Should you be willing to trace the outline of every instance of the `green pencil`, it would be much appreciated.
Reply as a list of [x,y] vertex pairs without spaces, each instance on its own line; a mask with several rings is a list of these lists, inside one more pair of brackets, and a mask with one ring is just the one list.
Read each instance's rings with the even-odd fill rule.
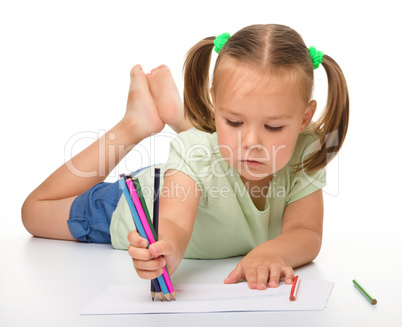
[[157,235],[153,227],[153,224],[150,218],[150,216],[145,200],[143,196],[142,189],[139,181],[137,177],[133,177],[132,179],[140,201],[142,206],[149,225],[152,233],[154,237],[155,241],[157,241]]
[[356,280],[353,280],[354,285],[367,300],[373,305],[377,304],[377,300],[372,298],[357,282]]

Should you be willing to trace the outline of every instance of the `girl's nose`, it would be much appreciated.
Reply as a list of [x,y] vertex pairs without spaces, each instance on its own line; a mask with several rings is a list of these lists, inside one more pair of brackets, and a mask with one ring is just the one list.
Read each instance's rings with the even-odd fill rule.
[[241,134],[242,145],[244,149],[248,149],[252,147],[253,148],[260,149],[262,146],[260,142],[258,134],[255,130],[251,129],[247,130],[243,129],[243,130],[239,132],[243,134],[242,136]]

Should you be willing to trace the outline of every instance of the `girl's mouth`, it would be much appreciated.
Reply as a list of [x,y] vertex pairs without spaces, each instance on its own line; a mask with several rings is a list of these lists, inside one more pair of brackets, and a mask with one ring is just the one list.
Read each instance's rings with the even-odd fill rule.
[[243,164],[250,166],[258,166],[263,165],[263,163],[259,161],[253,160],[241,160]]

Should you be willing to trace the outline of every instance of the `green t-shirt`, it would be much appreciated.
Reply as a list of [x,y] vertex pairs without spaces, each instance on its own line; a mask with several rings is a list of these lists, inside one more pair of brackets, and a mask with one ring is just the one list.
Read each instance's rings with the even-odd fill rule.
[[[191,239],[185,254],[184,258],[213,259],[244,255],[262,243],[280,235],[284,211],[287,205],[312,193],[325,186],[325,169],[307,173],[303,171],[294,174],[292,165],[298,164],[319,148],[319,141],[317,136],[308,132],[300,133],[292,158],[287,165],[274,174],[266,196],[265,209],[260,212],[255,206],[240,177],[239,173],[225,162],[219,151],[216,132],[211,134],[193,128],[185,132],[180,133],[175,139],[171,141],[169,157],[166,163],[157,167],[161,167],[161,176],[169,169],[178,170],[186,174],[196,181],[201,191],[201,196]],[[113,214],[110,229],[112,244],[114,248],[128,250],[127,234],[135,228],[131,214],[123,194]],[[151,218],[153,209],[152,202],[153,190],[154,170],[152,166],[137,173]],[[163,183],[163,178],[161,178],[161,196],[164,192]]]

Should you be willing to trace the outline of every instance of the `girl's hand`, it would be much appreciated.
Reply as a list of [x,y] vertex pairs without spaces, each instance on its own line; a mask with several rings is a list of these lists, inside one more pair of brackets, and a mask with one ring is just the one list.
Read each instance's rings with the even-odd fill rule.
[[135,229],[128,234],[128,240],[130,243],[128,251],[133,260],[134,267],[139,277],[145,279],[153,279],[163,274],[163,267],[167,266],[169,274],[173,274],[176,270],[181,260],[181,259],[176,253],[175,245],[165,240],[161,240],[152,244],[148,248],[148,241],[140,236]]
[[262,290],[266,289],[268,281],[268,287],[274,288],[278,286],[280,278],[285,277],[285,284],[292,284],[294,277],[294,271],[289,265],[288,267],[280,256],[272,254],[268,254],[264,251],[259,250],[257,247],[246,255],[224,281],[225,284],[233,284],[243,279],[247,279],[250,289],[255,289]]

